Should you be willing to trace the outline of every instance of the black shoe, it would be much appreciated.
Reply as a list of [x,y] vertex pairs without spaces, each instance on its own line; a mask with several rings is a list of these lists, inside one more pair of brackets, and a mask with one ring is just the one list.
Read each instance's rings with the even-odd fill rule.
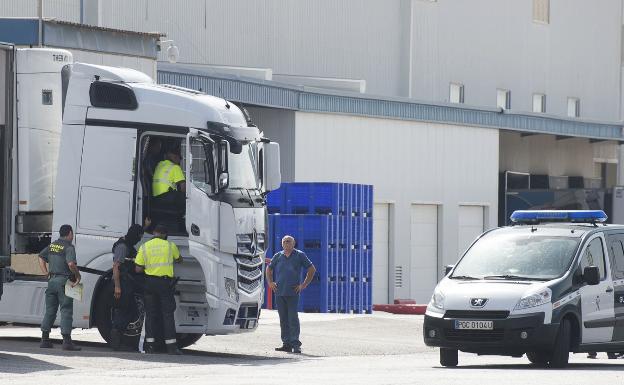
[[116,329],[112,329],[110,335],[110,345],[113,350],[117,351],[120,349],[121,345],[121,333],[120,331]]
[[275,351],[287,352],[291,352],[292,351],[292,347],[284,345],[281,347],[275,348]]
[[299,354],[303,353],[302,352],[300,347],[295,347],[292,349],[292,353]]
[[591,353],[588,353],[587,358],[592,359],[596,359],[597,357],[597,353],[593,352],[589,352]]
[[183,355],[183,353],[182,351],[178,349],[177,344],[173,343],[174,344],[168,344],[166,347],[167,350],[167,354],[172,355]]
[[40,344],[40,348],[45,348],[49,349],[54,347],[52,343],[49,339],[42,339]]
[[607,352],[607,355],[608,359],[617,359],[619,355],[617,354],[619,353]]
[[63,336],[63,340],[62,349],[66,351],[79,351],[82,349],[81,348],[75,345],[72,340],[70,335],[68,334],[66,335],[61,335]]

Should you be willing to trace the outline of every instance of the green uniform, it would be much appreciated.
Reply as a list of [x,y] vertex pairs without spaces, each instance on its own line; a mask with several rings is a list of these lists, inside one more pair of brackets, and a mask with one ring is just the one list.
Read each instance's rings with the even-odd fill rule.
[[74,246],[68,241],[63,239],[59,239],[53,242],[40,253],[38,256],[48,263],[50,276],[45,298],[46,310],[41,326],[42,332],[50,332],[56,318],[58,308],[60,307],[61,315],[60,325],[62,334],[70,334],[72,329],[73,317],[73,299],[65,295],[65,285],[67,280],[73,275],[68,265],[69,262],[76,262],[76,255]]

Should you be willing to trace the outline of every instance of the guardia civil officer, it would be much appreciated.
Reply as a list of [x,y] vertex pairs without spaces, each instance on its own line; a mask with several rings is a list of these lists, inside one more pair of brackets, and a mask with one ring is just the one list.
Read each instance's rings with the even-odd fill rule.
[[[110,345],[114,350],[118,350],[121,346],[121,338],[130,320],[130,317],[133,312],[135,281],[133,276],[135,272],[134,265],[134,259],[137,254],[135,246],[143,237],[143,227],[138,224],[133,224],[128,230],[125,236],[118,239],[114,244],[112,248],[113,256],[113,280],[114,284],[113,301],[113,309],[112,328],[110,338]],[[146,226],[150,222],[146,219]]]
[[140,247],[135,260],[136,272],[145,272],[145,308],[146,312],[145,325],[145,352],[150,353],[155,353],[156,335],[156,328],[159,323],[158,319],[162,320],[163,333],[168,354],[182,354],[177,345],[174,314],[176,307],[174,295],[175,285],[173,273],[173,264],[183,262],[178,249],[174,243],[167,240],[167,230],[165,226],[157,225],[153,232],[154,237]]
[[60,238],[49,245],[39,254],[39,262],[41,270],[48,278],[48,285],[45,297],[46,311],[41,326],[42,333],[41,348],[52,348],[53,345],[48,337],[56,317],[59,306],[61,314],[60,326],[63,340],[62,350],[77,351],[82,349],[73,344],[71,337],[73,318],[73,298],[64,295],[66,282],[70,279],[72,287],[80,282],[81,276],[77,266],[75,249],[72,244],[73,238],[73,228],[66,224],[61,226],[59,232]]

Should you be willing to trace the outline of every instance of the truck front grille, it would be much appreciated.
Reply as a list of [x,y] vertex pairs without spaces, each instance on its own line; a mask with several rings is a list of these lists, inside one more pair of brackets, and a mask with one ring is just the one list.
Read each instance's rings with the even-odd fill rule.
[[238,255],[236,257],[238,273],[238,287],[249,294],[261,288],[263,274],[262,263],[262,258],[259,256],[252,256]]

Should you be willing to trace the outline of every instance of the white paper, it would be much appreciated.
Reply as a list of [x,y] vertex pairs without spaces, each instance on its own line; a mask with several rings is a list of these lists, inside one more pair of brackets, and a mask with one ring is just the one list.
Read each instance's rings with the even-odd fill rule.
[[74,299],[78,301],[82,301],[83,289],[83,284],[81,283],[77,284],[76,286],[72,287],[72,282],[68,280],[66,283],[65,288],[65,295]]

